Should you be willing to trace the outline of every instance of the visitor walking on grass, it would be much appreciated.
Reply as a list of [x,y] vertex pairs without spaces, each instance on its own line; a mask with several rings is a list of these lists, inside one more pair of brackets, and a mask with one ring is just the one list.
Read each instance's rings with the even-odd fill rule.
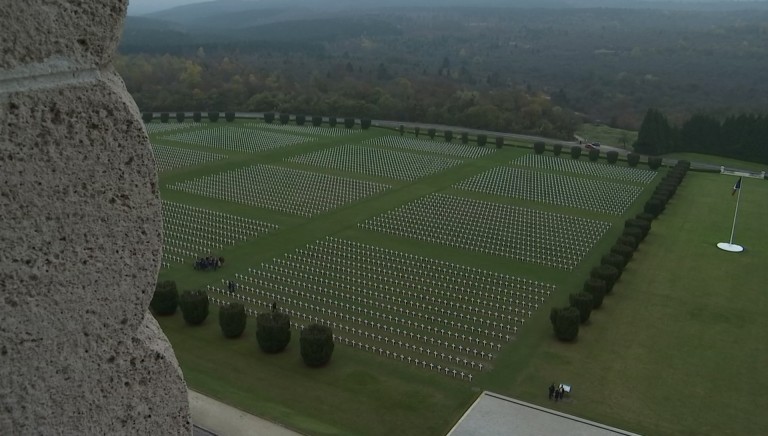
[[555,388],[554,383],[552,383],[549,388],[548,393],[549,391],[549,397],[548,395],[549,400],[552,400],[556,389]]

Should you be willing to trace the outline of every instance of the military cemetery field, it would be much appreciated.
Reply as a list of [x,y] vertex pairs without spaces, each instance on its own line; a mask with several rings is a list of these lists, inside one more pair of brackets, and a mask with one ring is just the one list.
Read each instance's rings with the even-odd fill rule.
[[[603,304],[581,328],[575,344],[556,340],[548,317],[551,307],[564,307],[623,230],[625,220],[638,214],[666,169],[651,171],[644,162],[632,169],[624,162],[572,160],[567,149],[557,158],[550,149],[538,156],[529,147],[462,144],[456,131],[452,141],[385,130],[287,124],[222,120],[218,122],[147,124],[158,167],[163,204],[165,247],[159,280],[175,280],[180,289],[205,289],[211,303],[211,314],[201,327],[186,326],[180,314],[157,318],[173,346],[190,387],[246,411],[308,434],[444,435],[482,390],[488,390],[635,432],[654,434],[740,434],[760,432],[768,402],[761,393],[768,389],[768,347],[762,337],[767,328],[764,265],[768,265],[768,233],[763,223],[768,213],[768,183],[745,178],[736,241],[746,247],[744,254],[721,253],[714,244],[728,239],[735,198],[730,195],[734,177],[690,172]],[[290,316],[294,329],[289,347],[277,356],[260,352],[255,340],[255,315],[274,305]],[[332,327],[336,346],[329,365],[314,370],[304,366],[299,355],[299,330],[314,322]],[[218,327],[218,306],[234,301],[242,303],[249,314],[247,330],[240,339],[224,339]],[[557,404],[547,401],[546,388],[551,382],[572,384],[572,396]],[[211,255],[226,259],[217,271],[194,271],[195,259]]]

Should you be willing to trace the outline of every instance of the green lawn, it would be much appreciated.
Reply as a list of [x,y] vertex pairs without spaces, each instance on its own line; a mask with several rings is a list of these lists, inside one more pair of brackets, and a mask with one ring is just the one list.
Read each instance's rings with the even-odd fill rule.
[[693,162],[697,162],[723,166],[730,168],[740,169],[759,172],[762,171],[768,171],[768,165],[722,157],[695,153],[672,153],[663,156],[663,157],[673,159],[684,159]]
[[[548,406],[543,390],[553,381],[573,383],[573,400],[557,406],[562,411],[642,433],[659,434],[742,434],[759,432],[760,412],[768,406],[759,393],[766,388],[768,351],[757,335],[768,326],[758,313],[767,304],[759,289],[766,279],[755,272],[768,260],[764,246],[768,239],[761,225],[768,185],[750,178],[744,182],[737,240],[749,249],[742,255],[720,253],[713,245],[728,236],[734,198],[729,195],[733,180],[719,175],[690,174],[613,291],[580,334],[578,344],[556,343],[547,317],[550,306],[562,306],[621,232],[624,219],[639,212],[652,190],[652,183],[622,217],[585,210],[453,189],[455,183],[517,158],[531,150],[509,147],[410,183],[284,162],[287,157],[394,133],[373,129],[337,138],[319,138],[313,142],[254,154],[184,144],[189,149],[226,154],[229,159],[163,173],[160,178],[162,198],[281,225],[280,231],[222,250],[226,265],[220,272],[193,272],[190,265],[177,265],[161,271],[160,279],[174,279],[183,290],[212,284],[328,236],[332,236],[480,269],[556,284],[558,290],[526,323],[514,340],[504,346],[492,363],[493,370],[482,372],[470,383],[338,344],[330,365],[321,369],[304,368],[298,354],[298,331],[284,354],[266,356],[257,349],[252,318],[243,339],[225,341],[218,332],[216,309],[201,328],[186,327],[179,315],[158,320],[172,343],[189,386],[249,412],[309,434],[387,434],[439,435],[447,432],[481,390],[485,389]],[[568,271],[360,229],[356,224],[431,193],[444,193],[610,222],[613,226],[574,270]],[[168,189],[174,183],[256,163],[271,164],[390,184],[393,188],[309,219]],[[174,146],[181,144],[161,139],[153,134],[153,142]],[[751,234],[749,244],[738,237]]]
[[632,150],[632,144],[637,140],[637,132],[614,128],[604,125],[595,125],[591,123],[583,123],[577,130],[575,134],[583,138],[588,142],[598,142],[610,146]]

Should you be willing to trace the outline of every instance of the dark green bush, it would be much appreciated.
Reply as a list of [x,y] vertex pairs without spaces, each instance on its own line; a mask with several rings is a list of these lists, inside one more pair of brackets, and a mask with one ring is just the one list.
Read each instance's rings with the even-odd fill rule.
[[147,123],[151,122],[154,116],[155,115],[151,112],[144,112],[142,115],[142,121],[143,119],[144,123]]
[[436,129],[432,128],[429,128],[427,132],[428,135],[430,139],[434,139],[436,135]]
[[420,128],[419,126],[415,126],[414,129],[414,134],[418,139],[420,132]]
[[271,124],[274,122],[275,118],[275,113],[273,112],[267,112],[263,114],[263,116],[265,123],[270,124]]
[[246,327],[247,317],[244,306],[239,303],[230,303],[219,308],[219,324],[223,335],[227,338],[237,338],[241,336]]
[[218,121],[220,117],[220,113],[218,112],[208,112],[208,114],[207,115],[210,122],[218,122]]
[[487,135],[483,134],[479,134],[476,138],[478,146],[485,146],[487,143]]
[[597,162],[599,160],[600,152],[598,149],[590,149],[588,155],[588,159],[593,162]]
[[591,270],[591,277],[602,280],[606,283],[606,294],[610,294],[619,276],[619,272],[616,268],[609,265],[602,265],[595,267]]
[[446,130],[444,133],[444,138],[445,142],[451,142],[453,138],[453,132],[450,130]]
[[230,123],[235,121],[236,118],[236,114],[237,113],[229,111],[231,112],[225,112],[225,121]]
[[190,325],[199,325],[203,323],[208,316],[209,306],[209,302],[207,294],[205,290],[192,290],[190,291],[184,291],[179,298],[179,306],[182,312],[183,317],[186,323]]
[[571,307],[575,307],[579,312],[580,316],[580,322],[585,323],[589,318],[594,305],[592,293],[584,292],[578,293],[571,293],[569,296],[569,303]]
[[[626,265],[626,258],[621,255],[612,252],[602,256],[601,259],[601,265],[609,265],[615,267],[621,273]],[[621,246],[626,246],[625,244]]]
[[618,160],[619,154],[616,150],[611,150],[606,153],[606,159],[609,164],[615,164]]
[[638,239],[635,237],[630,235],[624,234],[617,238],[617,239],[616,243],[626,245],[631,247],[635,250],[637,250],[638,246]]
[[550,319],[556,336],[559,340],[569,342],[577,339],[581,317],[579,310],[574,307],[567,307],[560,309],[553,308],[550,314]]
[[640,155],[636,153],[628,153],[627,158],[628,166],[632,167],[636,167],[639,164],[640,160]]
[[284,125],[288,124],[290,120],[290,114],[286,113],[280,113],[279,116],[279,122]]
[[354,128],[355,124],[355,119],[353,118],[348,117],[344,119],[344,124],[345,128],[350,129]]
[[186,116],[184,112],[177,112],[175,116],[178,123],[183,123],[185,120],[185,116]]
[[261,313],[257,316],[257,329],[256,334],[258,343],[262,351],[269,353],[277,353],[283,351],[287,346],[290,341],[291,334],[290,325],[290,319],[288,315],[280,312],[267,312]]
[[311,121],[313,126],[318,127],[322,125],[323,118],[321,117],[323,116],[312,116],[312,121]]
[[652,170],[657,170],[661,167],[662,163],[662,158],[658,157],[649,157],[648,160],[648,167]]
[[169,121],[170,116],[168,112],[162,112],[160,115],[160,119],[161,123],[168,123]]
[[654,217],[658,217],[662,212],[664,207],[663,203],[659,200],[652,198],[645,203],[644,208],[644,212],[654,216]]
[[555,156],[559,156],[562,152],[564,146],[563,145],[558,143],[559,144],[554,144],[553,149],[553,153]]
[[198,123],[201,122],[202,118],[202,113],[200,112],[193,112],[193,121]]
[[583,291],[590,293],[593,297],[593,310],[601,307],[604,298],[606,294],[607,286],[604,280],[593,278],[589,278],[591,279],[586,280],[584,284]]
[[338,123],[338,121],[336,117],[329,117],[329,126],[332,127],[336,127],[336,126]]
[[302,114],[299,114],[295,116],[295,121],[296,125],[300,126],[304,126],[306,123],[306,116]]
[[300,345],[302,358],[306,365],[313,367],[323,366],[329,362],[333,352],[334,346],[332,330],[328,327],[317,324],[311,324],[302,330],[300,336]]
[[571,154],[572,159],[577,159],[581,156],[582,152],[582,148],[579,146],[575,145],[571,147],[570,155]]
[[622,244],[616,244],[611,247],[611,254],[619,256],[623,258],[625,265],[630,261],[633,255],[635,250],[630,246]]
[[625,228],[635,227],[640,229],[642,232],[641,241],[645,239],[650,231],[651,225],[649,221],[638,219],[629,219],[625,221]]
[[360,120],[361,129],[363,130],[367,130],[371,127],[372,121],[371,119],[365,118]]
[[536,142],[533,144],[534,152],[537,154],[542,154],[545,152],[546,146],[544,142],[538,141],[540,142]]
[[504,145],[504,137],[498,136],[495,140],[496,147],[497,149],[501,149]]
[[[633,227],[623,229],[622,237],[631,237],[636,241],[635,250],[639,245],[643,238],[642,235],[642,230],[638,228]],[[625,244],[631,246],[633,245],[627,244]]]
[[399,124],[399,130],[400,136],[404,136],[405,132],[405,126],[401,124],[400,126]]
[[461,135],[461,142],[464,144],[468,144],[469,140],[469,136],[467,132],[462,132]]
[[653,215],[646,213],[643,212],[636,215],[636,219],[642,220],[646,221],[650,223],[654,220],[655,217]]
[[156,288],[150,303],[150,307],[156,315],[160,316],[173,315],[177,308],[179,297],[178,290],[175,281],[163,281],[157,283]]

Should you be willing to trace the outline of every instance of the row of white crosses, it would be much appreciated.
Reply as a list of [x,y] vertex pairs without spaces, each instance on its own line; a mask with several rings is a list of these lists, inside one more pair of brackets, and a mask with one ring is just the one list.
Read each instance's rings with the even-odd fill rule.
[[213,250],[220,250],[226,246],[230,246],[249,239],[254,239],[267,233],[279,229],[276,225],[214,211],[194,207],[179,203],[163,201],[162,205],[164,232],[164,258],[169,262],[183,262],[187,259],[201,257],[209,254]]
[[208,163],[214,161],[227,158],[226,155],[208,153],[176,147],[164,146],[165,145],[152,144],[153,152],[158,171],[162,172],[180,168],[195,166]]
[[605,181],[598,181],[590,179],[503,166],[492,169],[454,185],[455,188],[509,197],[542,202],[558,205],[589,210],[616,215],[622,214],[633,203],[643,190],[641,186]]
[[225,126],[201,130],[188,131],[164,135],[162,139],[220,149],[254,153],[270,150],[312,141],[311,137],[293,135],[246,128]]
[[446,158],[428,155],[394,151],[383,149],[351,145],[345,145],[329,149],[325,149],[287,159],[288,161],[317,167],[334,169],[374,176],[405,180],[415,180],[462,163],[460,160]]
[[246,123],[245,126],[254,128],[258,128],[290,132],[295,133],[322,136],[333,137],[347,135],[361,132],[358,130],[348,129],[344,128],[313,126],[308,119],[307,124],[303,126],[288,124],[281,124],[276,122],[270,123]]
[[478,158],[496,151],[490,147],[481,147],[452,142],[451,143],[420,139],[401,136],[382,136],[365,141],[363,143],[381,146],[425,152],[443,154],[460,157],[469,158]]
[[570,216],[440,194],[431,194],[394,210],[360,223],[358,227],[454,247],[514,258],[520,260],[569,270],[573,268],[610,227],[610,223]]
[[179,123],[174,120],[174,122],[164,123],[156,122],[150,123],[145,125],[147,130],[148,134],[154,134],[187,129],[197,127],[205,127],[207,123],[197,123],[189,122]]
[[528,154],[510,162],[517,165],[561,172],[567,172],[597,177],[644,184],[650,183],[656,175],[656,171],[588,161],[572,159],[567,157],[558,157],[532,154]]
[[268,165],[253,165],[186,181],[171,185],[170,188],[186,192],[303,216],[315,215],[388,189],[388,185]]
[[[481,371],[488,368],[488,364],[477,360],[491,361],[495,357],[493,353],[476,348],[444,342],[430,338],[432,348],[423,346],[387,336],[388,332],[408,337],[405,330],[395,329],[381,324],[377,324],[385,335],[365,329],[361,329],[344,323],[326,319],[330,313],[320,316],[307,313],[306,310],[317,309],[314,305],[304,304],[301,311],[291,308],[295,304],[295,300],[246,287],[246,291],[253,292],[275,299],[270,301],[280,301],[280,311],[293,317],[328,326],[335,330],[350,334],[357,338],[348,340],[345,345],[355,346],[369,350],[381,350],[382,356],[398,358],[398,351],[390,351],[391,346],[409,354],[403,354],[403,360],[412,355],[425,357],[426,366],[431,362],[426,359],[445,361],[464,366],[466,371],[470,369]],[[224,289],[208,286],[209,300],[219,306],[223,306],[233,301],[239,301],[243,304],[263,308],[267,311],[272,303],[268,300],[262,300],[239,293],[230,292]],[[246,306],[246,313],[251,316],[257,316],[259,311]],[[434,347],[450,348],[455,352],[461,352],[461,356],[455,355]],[[361,322],[358,318],[347,316],[346,321]],[[410,338],[419,340],[427,336],[415,336],[410,332]],[[217,294],[224,298],[219,298],[213,295]],[[438,367],[433,363],[432,369]],[[375,326],[371,323],[366,325]]]

